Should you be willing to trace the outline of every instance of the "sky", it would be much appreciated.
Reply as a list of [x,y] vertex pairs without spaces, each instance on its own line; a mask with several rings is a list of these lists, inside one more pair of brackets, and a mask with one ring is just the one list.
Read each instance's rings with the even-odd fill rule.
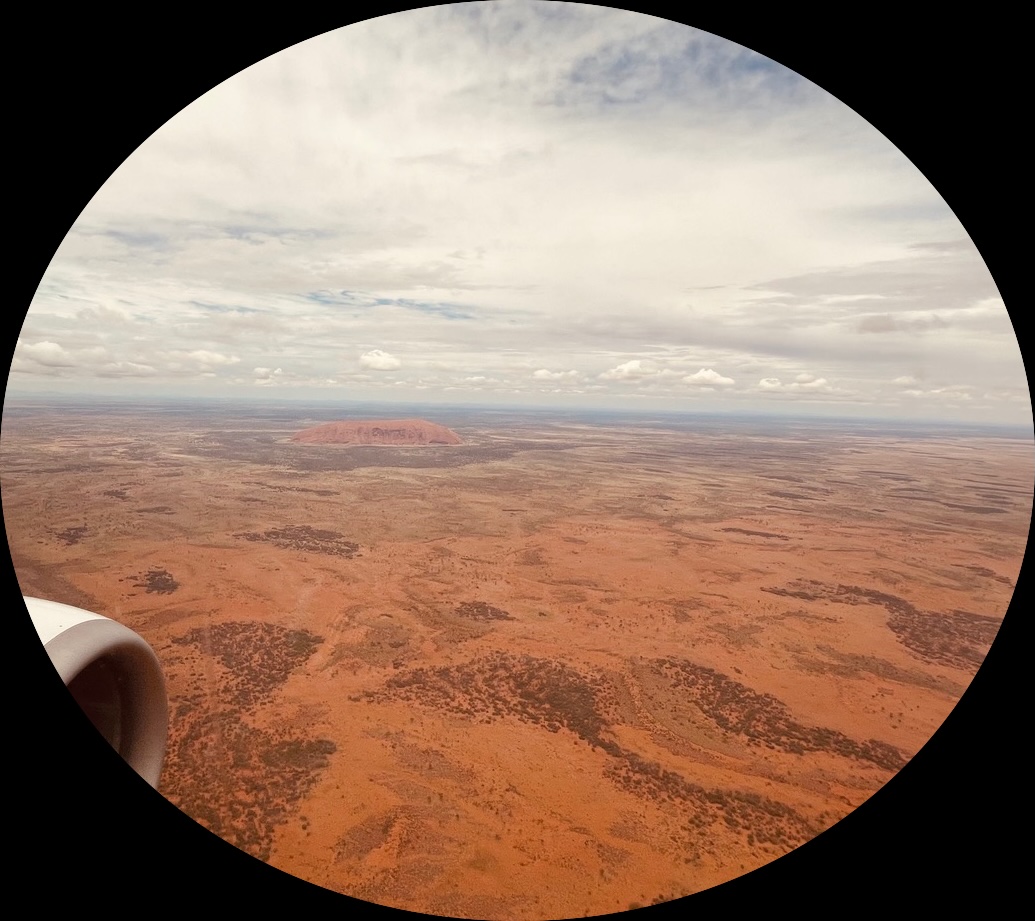
[[171,119],[120,166],[73,225],[40,283],[15,348],[7,392],[423,402],[840,415],[1032,424],[1031,403],[1017,340],[996,285],[960,222],[915,166],[861,117],[820,88],[766,57],[714,35],[643,14],[545,0],[498,0],[419,9],[355,24],[286,49],[222,83]]

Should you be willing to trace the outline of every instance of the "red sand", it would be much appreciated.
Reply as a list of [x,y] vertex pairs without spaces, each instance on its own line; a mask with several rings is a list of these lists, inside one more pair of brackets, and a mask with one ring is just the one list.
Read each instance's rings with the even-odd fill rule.
[[306,429],[292,436],[292,441],[310,444],[380,445],[458,445],[463,443],[457,434],[444,426],[418,419],[401,420],[372,420],[332,422]]

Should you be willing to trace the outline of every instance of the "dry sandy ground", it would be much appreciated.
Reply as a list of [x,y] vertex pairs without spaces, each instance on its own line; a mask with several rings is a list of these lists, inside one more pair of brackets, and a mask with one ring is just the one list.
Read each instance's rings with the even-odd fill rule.
[[141,632],[161,657],[169,685],[172,736],[161,791],[184,811],[241,849],[311,882],[381,904],[457,917],[540,920],[602,913],[688,894],[740,875],[809,840],[864,801],[917,752],[952,709],[983,659],[1011,598],[1031,520],[1032,444],[1016,439],[936,436],[784,423],[782,427],[568,422],[498,415],[436,417],[465,438],[459,447],[393,448],[292,445],[290,435],[320,420],[280,412],[80,410],[6,407],[0,467],[8,539],[23,592],[98,610]]

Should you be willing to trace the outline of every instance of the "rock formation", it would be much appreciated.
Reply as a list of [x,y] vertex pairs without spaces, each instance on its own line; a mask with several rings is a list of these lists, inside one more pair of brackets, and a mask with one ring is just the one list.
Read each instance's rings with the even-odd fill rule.
[[456,433],[441,425],[417,419],[400,420],[363,420],[332,422],[306,429],[292,436],[293,441],[309,444],[381,445],[457,445],[463,443]]

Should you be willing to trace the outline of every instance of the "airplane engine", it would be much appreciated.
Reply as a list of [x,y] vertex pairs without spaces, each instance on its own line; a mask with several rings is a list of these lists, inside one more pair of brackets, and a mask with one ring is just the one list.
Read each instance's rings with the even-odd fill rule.
[[165,753],[168,725],[167,699],[164,678],[158,658],[148,644],[132,630],[108,618],[79,608],[50,601],[22,596],[32,621],[50,659],[75,700],[103,736],[130,766],[152,786],[157,786]]

